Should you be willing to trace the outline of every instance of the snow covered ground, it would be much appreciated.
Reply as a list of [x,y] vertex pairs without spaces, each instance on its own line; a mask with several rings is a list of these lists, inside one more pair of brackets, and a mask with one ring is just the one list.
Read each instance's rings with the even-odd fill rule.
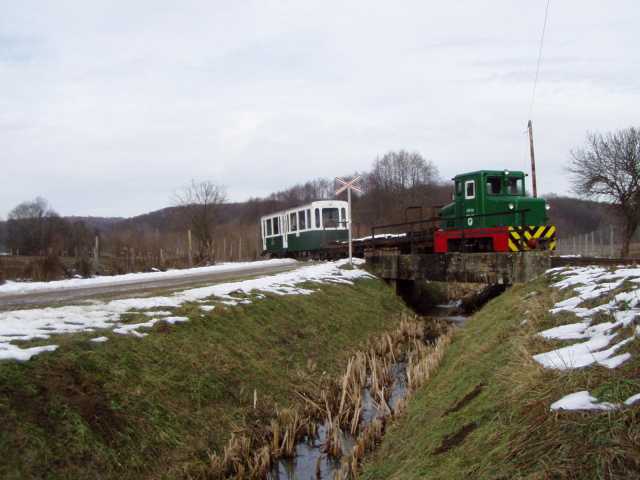
[[0,286],[0,298],[4,295],[9,295],[67,290],[79,288],[134,284],[142,282],[183,278],[206,275],[206,274],[239,272],[262,267],[284,265],[291,265],[297,262],[292,259],[273,259],[261,261],[225,263],[206,267],[198,267],[194,268],[142,273],[135,273],[112,276],[101,276],[85,279],[81,278],[47,282],[17,282],[9,281]]
[[[300,285],[307,282],[319,283],[350,284],[358,278],[371,277],[362,269],[343,269],[347,259],[302,267],[294,270],[269,276],[184,290],[165,296],[131,298],[107,301],[92,301],[77,305],[0,312],[0,360],[13,360],[24,361],[43,352],[50,352],[57,348],[56,344],[26,348],[22,348],[12,342],[20,340],[47,339],[56,334],[111,330],[118,334],[142,337],[148,334],[139,330],[149,328],[161,321],[170,323],[187,322],[188,318],[174,315],[172,310],[188,302],[198,302],[203,314],[213,311],[216,303],[228,305],[247,304],[264,298],[263,293],[282,295],[305,295],[314,293],[311,288],[305,288]],[[141,312],[150,320],[140,323],[126,323],[121,320],[122,315],[132,311]],[[99,336],[91,340],[97,343],[106,341],[107,337]],[[355,264],[363,264],[363,260],[353,259]],[[252,293],[250,299],[245,296]]]
[[[618,353],[622,348],[640,338],[640,326],[637,326],[640,315],[640,287],[625,288],[625,291],[614,292],[625,284],[640,284],[640,268],[619,268],[613,270],[593,266],[551,269],[547,274],[557,275],[562,278],[551,286],[558,289],[572,289],[575,295],[556,304],[550,311],[553,314],[568,312],[574,313],[581,321],[562,325],[540,332],[539,335],[547,339],[560,341],[577,340],[578,342],[542,353],[533,356],[534,360],[547,369],[568,370],[598,365],[610,369],[619,367],[631,358],[630,352]],[[609,410],[622,407],[620,404],[600,403],[586,391],[580,391],[566,396],[551,405],[551,410]],[[621,328],[635,326],[631,334],[624,339],[621,335]],[[605,314],[610,319],[604,322],[593,323],[597,314]],[[640,395],[636,395],[626,400],[625,404],[629,405],[640,399]],[[594,306],[588,307],[583,305],[588,301]]]
[[[379,234],[376,234],[374,238],[377,239],[386,239],[399,238],[406,237],[407,233],[390,234],[392,233],[383,233]],[[372,236],[371,235],[363,237],[353,239],[353,242],[359,242],[369,240],[371,240]]]

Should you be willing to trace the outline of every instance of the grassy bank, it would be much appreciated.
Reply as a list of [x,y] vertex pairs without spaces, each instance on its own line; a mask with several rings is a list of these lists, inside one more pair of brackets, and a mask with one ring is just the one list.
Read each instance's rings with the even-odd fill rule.
[[[205,314],[194,304],[185,304],[174,313],[190,317],[190,322],[173,325],[158,322],[147,337],[141,338],[105,333],[110,340],[102,345],[87,341],[96,334],[55,338],[60,347],[56,352],[39,356],[26,363],[0,362],[0,478],[179,478],[197,474],[208,459],[209,452],[221,450],[233,430],[247,428],[266,419],[276,405],[284,406],[298,401],[294,391],[313,388],[318,378],[341,371],[350,352],[365,342],[368,337],[392,327],[391,316],[406,308],[390,289],[378,280],[359,280],[352,286],[313,285],[313,295],[275,296],[236,307],[219,307]],[[253,408],[255,391],[257,395],[257,409]]]
[[[436,375],[410,401],[406,415],[392,425],[383,439],[381,447],[367,463],[362,477],[366,479],[525,479],[567,478],[594,479],[640,478],[640,405],[605,412],[589,411],[551,412],[550,405],[563,396],[581,390],[588,390],[603,401],[619,403],[630,395],[640,392],[640,341],[632,342],[619,351],[632,353],[632,358],[615,370],[597,366],[564,372],[544,369],[532,359],[532,355],[559,347],[557,342],[549,342],[534,334],[555,325],[576,322],[576,317],[568,312],[553,316],[548,311],[554,303],[572,295],[569,290],[550,289],[548,278],[542,278],[528,285],[514,287],[485,306],[455,336]],[[619,336],[625,338],[634,333],[628,329]]]

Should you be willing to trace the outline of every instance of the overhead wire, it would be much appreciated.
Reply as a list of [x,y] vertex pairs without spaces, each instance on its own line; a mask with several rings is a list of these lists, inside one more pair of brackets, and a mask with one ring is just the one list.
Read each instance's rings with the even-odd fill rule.
[[535,75],[531,99],[528,118],[530,121],[532,116],[538,82],[543,50],[546,31],[548,20],[549,9],[551,0],[547,0],[545,10],[544,18],[543,27],[540,39]]

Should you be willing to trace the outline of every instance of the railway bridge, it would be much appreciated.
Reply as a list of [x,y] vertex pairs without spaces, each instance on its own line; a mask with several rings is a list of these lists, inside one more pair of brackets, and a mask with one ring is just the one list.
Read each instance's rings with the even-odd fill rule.
[[472,253],[446,253],[442,254],[424,253],[401,253],[400,249],[370,249],[365,252],[366,268],[374,274],[390,283],[424,281],[479,283],[490,285],[509,285],[527,282],[552,267],[550,252],[526,252],[508,253],[502,252]]

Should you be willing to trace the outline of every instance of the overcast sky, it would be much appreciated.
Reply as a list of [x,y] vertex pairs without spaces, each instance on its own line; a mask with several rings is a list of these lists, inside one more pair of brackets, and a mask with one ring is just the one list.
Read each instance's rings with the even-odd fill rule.
[[[368,169],[376,156],[400,148],[419,152],[435,163],[444,179],[473,168],[529,169],[526,128],[546,0],[462,1],[290,1],[56,1],[0,0],[0,218],[21,201],[43,195],[63,215],[131,216],[170,205],[173,190],[193,179],[209,179],[227,186],[230,201],[261,196],[311,178]],[[640,124],[640,1],[552,0],[534,113],[539,190],[566,194],[570,189],[563,169],[572,148],[581,144],[587,130],[606,131]]]

